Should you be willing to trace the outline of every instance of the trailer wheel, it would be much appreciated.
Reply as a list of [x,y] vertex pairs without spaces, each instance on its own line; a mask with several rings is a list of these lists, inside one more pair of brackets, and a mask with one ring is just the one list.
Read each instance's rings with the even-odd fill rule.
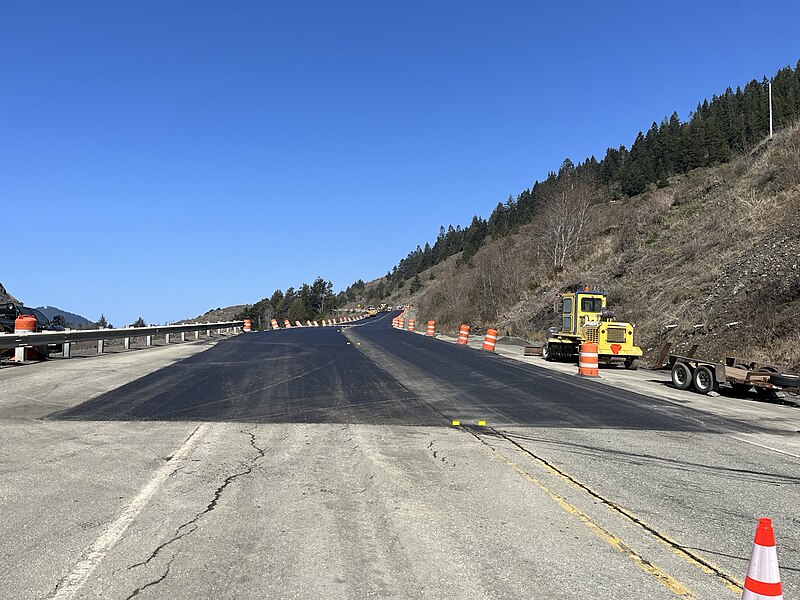
[[772,374],[769,379],[770,383],[783,387],[800,387],[800,375],[786,374]]
[[692,383],[692,373],[690,367],[686,364],[681,362],[677,362],[672,366],[671,375],[672,383],[677,389],[684,390],[688,389]]
[[640,360],[637,358],[628,358],[625,362],[625,368],[629,370],[636,370],[639,368],[640,364]]
[[715,379],[713,371],[708,367],[704,365],[700,365],[695,371],[692,378],[695,389],[700,393],[705,394],[717,390],[718,384]]
[[542,358],[547,361],[552,361],[552,353],[548,342],[545,342],[543,346],[542,345],[541,354]]

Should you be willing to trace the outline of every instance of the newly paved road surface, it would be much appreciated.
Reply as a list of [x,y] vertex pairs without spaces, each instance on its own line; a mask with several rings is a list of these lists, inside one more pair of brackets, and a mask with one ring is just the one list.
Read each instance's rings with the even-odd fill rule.
[[[186,346],[0,370],[0,514],[0,587],[9,598],[380,598],[734,598],[745,571],[758,516],[771,516],[775,522],[786,598],[800,593],[800,472],[794,432],[772,428],[769,420],[800,419],[798,408],[753,404],[748,409],[765,418],[741,420],[626,391],[391,328],[388,316],[351,327],[300,329],[235,336],[212,346]],[[466,427],[451,428],[451,419],[460,419]]]

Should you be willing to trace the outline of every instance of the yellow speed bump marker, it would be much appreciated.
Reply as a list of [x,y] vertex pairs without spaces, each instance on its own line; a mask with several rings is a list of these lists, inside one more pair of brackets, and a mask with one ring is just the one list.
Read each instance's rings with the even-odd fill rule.
[[478,422],[478,426],[483,427],[487,426],[486,425],[486,421],[484,420],[479,420]]
[[457,427],[461,425],[461,422],[458,420],[453,420],[452,422],[452,426],[455,427]]

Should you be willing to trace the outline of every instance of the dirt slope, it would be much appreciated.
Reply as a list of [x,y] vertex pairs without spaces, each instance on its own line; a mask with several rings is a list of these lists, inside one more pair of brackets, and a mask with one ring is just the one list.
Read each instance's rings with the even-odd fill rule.
[[618,317],[636,323],[638,342],[651,360],[665,340],[678,349],[698,342],[702,356],[717,359],[729,354],[742,355],[800,368],[800,198],[800,128],[794,127],[761,144],[746,156],[717,167],[696,170],[671,180],[668,186],[623,201],[604,201],[595,206],[583,251],[560,272],[549,267],[540,246],[542,219],[536,219],[509,238],[489,242],[474,258],[471,265],[456,268],[456,257],[421,274],[422,290],[410,296],[408,283],[388,300],[392,303],[411,303],[418,307],[418,320],[436,319],[440,328],[454,330],[464,321],[479,327],[495,326],[505,332],[542,340],[544,328],[555,323],[553,305],[560,292],[587,284],[606,291]]

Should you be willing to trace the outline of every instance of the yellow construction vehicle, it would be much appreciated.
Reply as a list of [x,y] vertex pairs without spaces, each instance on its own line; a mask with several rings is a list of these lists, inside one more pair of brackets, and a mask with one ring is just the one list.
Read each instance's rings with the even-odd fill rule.
[[560,360],[577,360],[580,344],[584,342],[593,342],[598,344],[599,363],[620,363],[629,369],[638,369],[642,350],[634,344],[634,326],[630,323],[616,321],[612,312],[607,309],[607,300],[605,292],[593,291],[587,287],[580,291],[561,294],[561,304],[555,308],[561,319],[561,326],[547,329],[547,339],[542,348],[542,357],[549,361]]

